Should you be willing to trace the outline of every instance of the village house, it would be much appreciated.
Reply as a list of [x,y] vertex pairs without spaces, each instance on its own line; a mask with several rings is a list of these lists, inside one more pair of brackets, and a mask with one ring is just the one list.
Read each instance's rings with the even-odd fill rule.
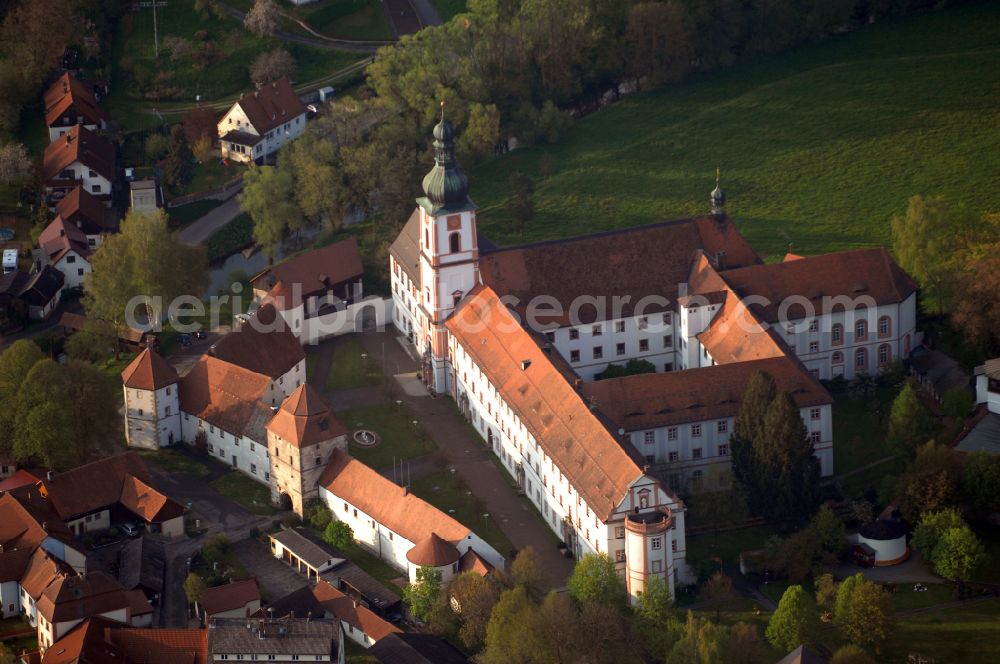
[[243,94],[217,124],[222,156],[235,161],[262,163],[276,152],[280,147],[301,135],[306,125],[306,107],[294,91],[288,78],[282,78],[266,84],[251,94]]
[[431,634],[415,633],[398,633],[388,635],[368,650],[368,654],[381,664],[467,664],[470,660],[466,657],[454,646],[445,640]]
[[241,660],[263,660],[281,663],[305,661],[343,664],[345,642],[340,620],[320,618],[296,618],[287,617],[278,619],[264,618],[248,621],[244,619],[217,619],[210,621],[208,628],[208,658],[211,662]]
[[20,661],[29,664],[110,664],[114,662],[135,664],[144,663],[183,662],[187,664],[208,664],[207,630],[201,629],[158,629],[140,628],[108,617],[94,616],[84,620],[74,627],[42,653],[30,653]]
[[77,186],[70,190],[55,206],[55,216],[83,232],[86,237],[88,246],[93,249],[101,244],[105,235],[118,232],[118,223],[114,219],[112,211],[105,207],[103,202],[81,186]]
[[256,613],[261,607],[261,597],[256,580],[254,578],[236,581],[206,589],[199,603],[206,625],[211,619],[222,618],[247,618]]
[[45,111],[45,119],[49,134],[50,142],[55,141],[68,133],[73,126],[80,125],[91,131],[107,129],[107,115],[99,106],[92,89],[66,71],[44,93],[43,100]]
[[30,274],[18,269],[0,276],[0,309],[6,311],[8,316],[22,316],[27,320],[43,320],[49,317],[59,304],[65,281],[63,273],[49,265],[45,265]]
[[255,301],[271,304],[279,311],[287,326],[303,345],[317,343],[332,336],[352,332],[358,332],[384,324],[387,317],[387,302],[376,296],[365,297],[363,293],[363,269],[356,239],[352,237],[293,257],[277,265],[268,267],[251,279]]
[[63,136],[49,144],[45,149],[42,166],[42,174],[47,200],[53,209],[60,199],[77,187],[82,187],[105,204],[110,207],[113,184],[116,178],[116,163],[114,146],[109,140],[79,125],[75,125]]
[[57,216],[42,232],[38,238],[41,256],[46,264],[51,266],[63,274],[65,287],[73,289],[81,289],[86,275],[91,272],[90,258],[93,252],[83,231]]
[[993,358],[975,369],[976,391],[976,403],[985,405],[989,412],[1000,415],[1000,358]]
[[405,573],[412,582],[419,567],[438,569],[445,583],[481,559],[490,567],[504,568],[504,557],[468,528],[443,512],[344,452],[337,449],[331,456],[319,481],[319,497],[330,510],[334,518],[349,525],[357,542],[386,562]]

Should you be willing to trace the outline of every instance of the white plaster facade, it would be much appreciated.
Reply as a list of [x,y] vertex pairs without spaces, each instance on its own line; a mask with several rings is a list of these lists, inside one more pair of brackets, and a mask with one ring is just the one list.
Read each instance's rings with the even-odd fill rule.
[[182,439],[177,383],[153,391],[123,387],[126,412],[126,438],[128,446],[144,449],[156,449],[172,445]]
[[306,128],[306,113],[289,118],[274,129],[261,133],[250,121],[237,101],[217,124],[218,135],[221,140],[229,131],[237,131],[259,137],[258,141],[252,146],[244,146],[232,141],[220,140],[221,153],[223,157],[241,162],[248,162],[263,159],[274,153],[282,146],[300,136]]

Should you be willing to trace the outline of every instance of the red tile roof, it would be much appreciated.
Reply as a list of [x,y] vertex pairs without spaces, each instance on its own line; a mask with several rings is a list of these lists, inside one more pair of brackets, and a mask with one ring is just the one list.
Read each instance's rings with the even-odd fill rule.
[[390,634],[401,633],[400,629],[389,623],[367,608],[360,605],[353,599],[332,586],[329,582],[322,580],[313,589],[313,594],[327,612],[334,617],[351,625],[376,642]]
[[130,616],[133,617],[153,613],[153,608],[145,594],[141,589],[138,588],[124,592],[129,603],[129,608]]
[[57,559],[40,547],[32,553],[19,584],[22,588],[35,602],[39,599],[44,591],[53,581],[62,576],[76,574],[68,565]]
[[290,121],[306,112],[305,106],[294,91],[286,76],[271,83],[267,84],[252,94],[244,95],[236,102],[241,108],[257,132],[262,135]]
[[254,287],[268,292],[279,282],[284,285],[284,292],[289,294],[280,301],[274,302],[279,309],[287,309],[296,304],[291,298],[293,284],[299,284],[301,289],[300,296],[307,297],[324,293],[332,287],[342,283],[356,281],[363,276],[363,268],[356,238],[352,237],[293,257],[260,273],[253,279]]
[[259,602],[261,598],[256,580],[252,578],[244,580],[236,581],[207,589],[204,593],[200,603],[205,612],[210,616],[220,613],[244,608],[252,602]]
[[130,603],[125,591],[115,578],[102,571],[93,571],[81,576],[57,576],[45,589],[37,602],[37,611],[49,622],[60,622],[78,620],[129,607]]
[[121,377],[126,388],[155,391],[178,382],[179,378],[174,368],[153,349],[146,348],[122,371]]
[[340,450],[335,450],[318,483],[339,498],[356,507],[384,526],[410,541],[416,543],[435,532],[444,539],[457,545],[469,536],[470,529],[428,503],[387,479],[371,468]]
[[120,650],[106,640],[106,634],[112,627],[124,627],[121,623],[97,616],[87,619],[72,629],[47,649],[41,659],[41,664],[123,664],[127,661]]
[[283,319],[272,304],[265,304],[259,308],[253,317],[225,336],[212,347],[210,354],[217,358],[276,380],[305,359],[305,354],[297,338],[288,328]]
[[114,146],[105,138],[87,129],[81,125],[76,125],[70,129],[69,133],[50,143],[45,149],[42,168],[44,181],[59,179],[60,173],[75,162],[79,162],[83,165],[95,171],[108,180],[115,180],[115,157]]
[[166,496],[138,478],[128,474],[123,481],[121,495],[119,501],[124,507],[147,522],[154,523],[162,523],[178,517],[184,515],[184,506]]
[[[690,268],[700,249],[712,258],[722,252],[725,267],[755,265],[760,259],[729,220],[700,217],[502,249],[486,253],[479,260],[483,282],[498,293],[519,298],[518,312],[535,296],[555,297],[567,315],[544,320],[567,324],[570,305],[581,296],[605,298],[606,310],[595,315],[593,307],[582,307],[580,324],[616,317],[613,308],[614,299],[628,296],[631,300],[622,303],[621,315],[630,316],[643,297],[658,296],[671,300],[666,309],[676,309],[676,302],[681,293],[677,286],[686,282]],[[649,306],[645,310],[651,313],[665,308]]]
[[51,264],[56,265],[69,251],[74,251],[86,261],[92,253],[88,243],[86,235],[77,227],[64,221],[61,217],[56,216],[38,237],[38,243],[48,257]]
[[208,650],[207,629],[150,629],[122,628],[108,630],[108,640],[122,651],[130,664],[209,664]]
[[823,386],[792,358],[779,357],[698,368],[675,372],[646,374],[603,380],[585,384],[583,392],[601,412],[627,431],[684,423],[726,418],[735,416],[739,408],[743,393],[751,377],[758,372],[765,372],[775,378],[778,390],[788,392],[799,408],[832,403],[832,398]]
[[267,430],[283,440],[301,448],[318,444],[347,434],[346,428],[331,412],[319,394],[309,384],[304,384],[299,387],[283,402],[282,406],[267,425]]
[[430,535],[419,541],[406,553],[407,560],[416,565],[430,567],[442,567],[457,562],[461,556],[457,548],[452,544],[444,540],[432,531]]
[[486,576],[494,571],[494,567],[473,550],[471,548],[463,554],[459,560],[458,572],[462,573],[470,571],[482,576]]
[[100,108],[91,88],[68,73],[64,73],[61,77],[48,88],[43,97],[46,124],[51,127],[56,125],[63,115],[72,110],[72,121],[76,123],[78,115],[84,117],[83,124],[93,124],[98,125],[107,120],[106,113]]
[[86,234],[97,234],[101,232],[112,232],[117,230],[117,225],[111,218],[109,211],[100,200],[81,186],[77,186],[71,190],[56,204],[55,214],[73,225],[77,225]]
[[35,484],[40,478],[27,470],[23,469],[19,469],[12,475],[0,481],[0,493],[23,486]]
[[234,435],[247,436],[259,442],[267,440],[265,428],[272,415],[271,407],[263,402],[272,378],[204,354],[179,383],[180,407],[183,412],[206,421]]
[[[722,272],[722,276],[738,295],[745,297],[751,294],[764,297],[771,303],[767,306],[754,305],[754,312],[766,322],[778,322],[778,308],[782,301],[791,296],[805,297],[820,312],[823,298],[837,296],[872,297],[878,305],[900,303],[916,291],[916,284],[895,262],[884,248],[871,248],[828,254],[773,264],[751,266]],[[792,312],[798,313],[801,308],[795,307]]]
[[618,440],[593,413],[583,398],[553,364],[552,359],[520,325],[491,287],[481,287],[468,296],[446,323],[448,330],[505,400],[544,451],[556,464],[592,509],[604,520],[610,518],[635,481],[643,476],[643,461],[631,446]]

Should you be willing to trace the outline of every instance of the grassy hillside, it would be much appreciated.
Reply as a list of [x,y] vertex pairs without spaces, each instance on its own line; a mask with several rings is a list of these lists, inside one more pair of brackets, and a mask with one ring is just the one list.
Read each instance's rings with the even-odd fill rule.
[[[766,255],[783,252],[792,241],[797,252],[815,253],[888,242],[890,215],[904,210],[907,198],[915,194],[941,194],[979,209],[1000,208],[1000,192],[992,185],[1000,180],[1000,5],[982,3],[880,23],[852,34],[699,77],[660,91],[635,96],[580,121],[556,144],[520,150],[474,170],[472,196],[480,207],[480,226],[498,242],[517,242],[503,204],[509,193],[508,176],[517,169],[536,177],[536,216],[525,231],[525,240],[565,236],[707,212],[716,166],[720,166],[730,214],[757,249]],[[541,180],[541,164],[546,153],[554,166],[553,175]]]

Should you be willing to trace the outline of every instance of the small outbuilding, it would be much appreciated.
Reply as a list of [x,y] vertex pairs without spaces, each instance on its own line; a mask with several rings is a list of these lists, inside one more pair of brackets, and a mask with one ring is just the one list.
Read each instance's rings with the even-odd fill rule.
[[868,554],[864,559],[875,566],[888,566],[901,563],[909,557],[910,553],[907,543],[908,528],[900,521],[893,519],[878,519],[858,530],[856,545]]

